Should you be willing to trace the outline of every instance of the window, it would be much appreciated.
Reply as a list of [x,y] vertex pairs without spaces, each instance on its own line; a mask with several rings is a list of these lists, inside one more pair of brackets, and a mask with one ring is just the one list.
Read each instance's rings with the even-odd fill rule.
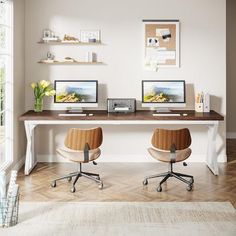
[[12,73],[13,56],[12,53],[12,40],[13,28],[12,24],[13,20],[12,7],[12,0],[0,0],[0,170],[3,169],[3,164],[11,162],[13,160],[12,155],[12,140],[13,138],[12,131],[13,119],[12,121],[13,98]]

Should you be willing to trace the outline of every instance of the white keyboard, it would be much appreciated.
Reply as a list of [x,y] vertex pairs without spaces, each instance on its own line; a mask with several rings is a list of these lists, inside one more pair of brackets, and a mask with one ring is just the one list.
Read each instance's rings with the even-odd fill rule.
[[161,117],[166,116],[181,116],[181,114],[176,114],[178,113],[174,114],[172,113],[168,114],[164,113],[166,114],[161,114],[157,113],[159,114],[154,113],[153,116],[157,116]]
[[66,117],[77,116],[85,116],[88,114],[81,113],[73,114],[75,113],[70,114],[66,113],[61,113],[63,114],[58,114],[58,116]]

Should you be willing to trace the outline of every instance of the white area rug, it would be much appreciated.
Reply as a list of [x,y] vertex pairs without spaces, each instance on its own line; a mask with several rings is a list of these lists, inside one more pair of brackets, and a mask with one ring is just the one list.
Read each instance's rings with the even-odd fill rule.
[[89,235],[98,236],[133,236],[172,235],[191,236],[195,235],[199,236],[210,235],[225,235],[236,236],[236,212],[233,206],[227,202],[198,202],[194,203],[160,202],[156,203],[134,202],[93,202],[81,203],[77,202],[65,203],[54,202],[40,203],[29,203],[25,202],[20,204],[20,222],[14,227],[4,229],[0,229],[0,235],[21,236],[46,236],[72,236],[77,235],[85,236]]

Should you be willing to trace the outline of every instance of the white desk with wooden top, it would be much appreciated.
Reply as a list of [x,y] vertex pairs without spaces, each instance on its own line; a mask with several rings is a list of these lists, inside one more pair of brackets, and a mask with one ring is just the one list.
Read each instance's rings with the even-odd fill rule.
[[176,125],[201,125],[207,126],[208,140],[206,162],[213,174],[218,175],[218,165],[216,147],[216,137],[218,133],[218,128],[219,122],[224,120],[223,116],[214,111],[207,113],[197,113],[193,110],[173,111],[173,113],[177,113],[181,115],[175,116],[166,114],[166,116],[153,116],[153,112],[149,111],[137,111],[134,113],[119,113],[111,114],[104,110],[88,111],[85,112],[85,116],[76,115],[70,116],[59,114],[69,114],[65,111],[52,111],[46,110],[40,113],[36,113],[31,110],[20,116],[20,120],[24,121],[27,140],[27,145],[25,167],[25,175],[29,175],[30,173],[37,163],[37,159],[34,150],[34,128],[39,125],[70,125],[74,124],[79,125],[87,124],[102,125]]

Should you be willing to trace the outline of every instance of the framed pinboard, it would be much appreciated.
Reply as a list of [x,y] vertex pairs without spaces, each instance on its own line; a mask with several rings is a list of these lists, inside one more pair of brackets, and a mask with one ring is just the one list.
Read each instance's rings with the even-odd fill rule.
[[180,41],[179,30],[179,20],[143,20],[144,30],[144,68],[148,70],[157,70],[158,67],[179,67],[179,45]]

